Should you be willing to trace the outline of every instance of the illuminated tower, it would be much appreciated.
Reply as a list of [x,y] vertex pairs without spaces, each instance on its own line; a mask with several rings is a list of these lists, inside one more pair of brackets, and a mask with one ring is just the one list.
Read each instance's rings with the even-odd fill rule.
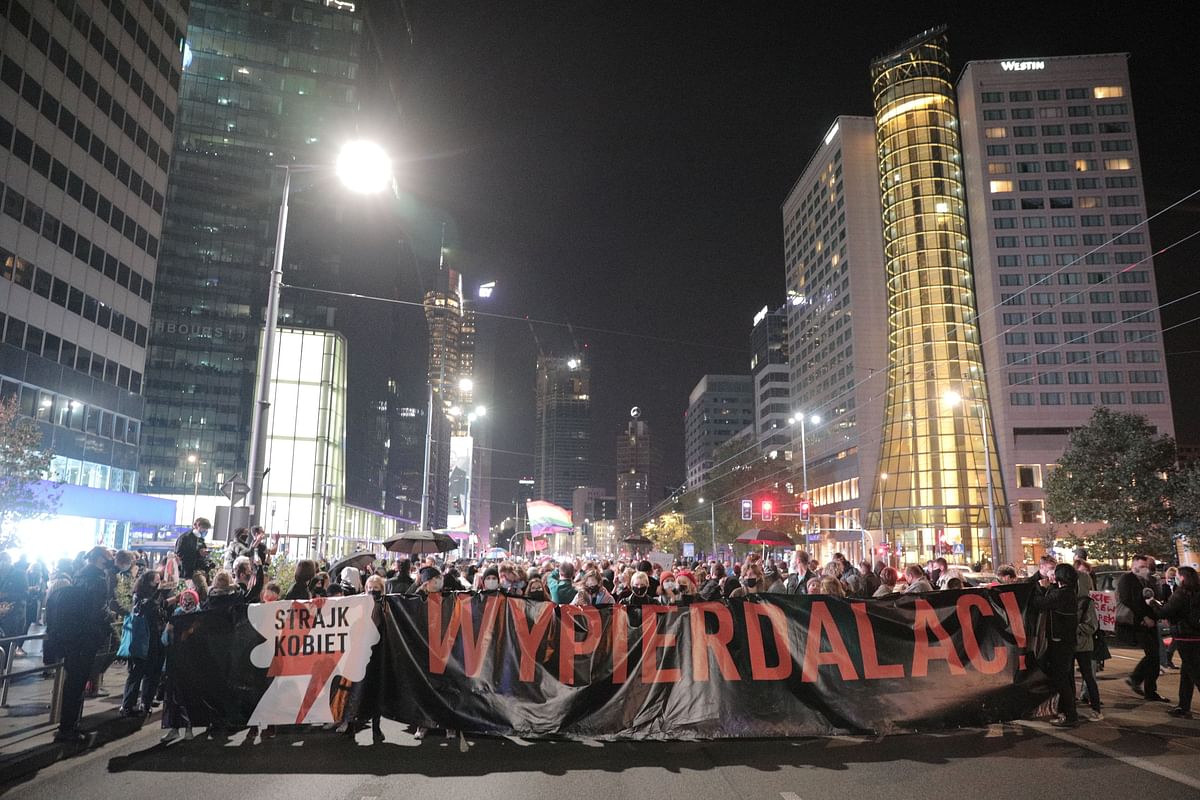
[[[881,189],[888,306],[888,370],[880,469],[889,477],[880,483],[871,507],[882,509],[889,538],[903,545],[910,559],[938,552],[971,563],[989,554],[989,510],[1000,528],[1009,524],[984,375],[970,250],[957,114],[944,27],[926,31],[871,64]],[[945,400],[951,391],[963,399],[955,405]]]

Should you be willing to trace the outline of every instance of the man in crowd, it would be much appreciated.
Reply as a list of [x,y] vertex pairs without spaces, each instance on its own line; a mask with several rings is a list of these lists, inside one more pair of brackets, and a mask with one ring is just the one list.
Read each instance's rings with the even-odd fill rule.
[[198,567],[200,546],[211,527],[211,523],[207,518],[197,517],[191,530],[181,535],[176,541],[175,552],[179,557],[181,562],[181,576],[190,579]]
[[[1157,631],[1157,614],[1148,602],[1156,595],[1151,583],[1152,562],[1148,556],[1139,554],[1133,557],[1130,571],[1122,576],[1117,584],[1118,612],[1117,635],[1124,643],[1142,648],[1143,656],[1126,681],[1134,693],[1148,700],[1167,702],[1157,691],[1157,681],[1160,673],[1159,646]],[[1132,620],[1120,621],[1127,612]]]
[[797,552],[792,572],[788,576],[785,585],[787,594],[806,594],[806,586],[809,580],[815,577],[819,577],[817,572],[811,568],[811,558],[807,552],[802,550]]

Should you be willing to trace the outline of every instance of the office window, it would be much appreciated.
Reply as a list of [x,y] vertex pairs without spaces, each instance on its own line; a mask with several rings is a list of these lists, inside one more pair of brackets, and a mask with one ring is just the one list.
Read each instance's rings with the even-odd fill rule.
[[1094,393],[1090,392],[1070,392],[1070,401],[1072,405],[1094,405]]
[[1010,404],[1014,406],[1033,406],[1033,394],[1028,392],[1014,392],[1010,394]]
[[991,180],[989,183],[991,193],[1000,193],[1013,191],[1013,182],[1010,180]]
[[1042,488],[1042,474],[1041,465],[1017,465],[1017,484],[1018,488]]
[[1113,158],[1109,159],[1104,159],[1103,163],[1106,170],[1128,170],[1132,168],[1132,161],[1128,158]]
[[1040,394],[1039,401],[1040,405],[1063,405],[1063,394],[1059,392],[1044,392]]

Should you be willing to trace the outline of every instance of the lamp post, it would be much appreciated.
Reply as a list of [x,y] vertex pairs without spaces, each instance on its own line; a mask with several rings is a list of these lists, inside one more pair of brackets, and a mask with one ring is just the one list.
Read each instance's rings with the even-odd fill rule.
[[[277,164],[284,174],[272,270],[270,276],[264,331],[258,366],[258,383],[256,395],[256,412],[252,422],[250,445],[249,496],[253,524],[260,522],[263,487],[265,476],[266,444],[270,407],[270,385],[278,318],[279,300],[283,276],[282,267],[288,215],[288,205],[292,174],[328,170],[328,165]],[[356,193],[369,194],[380,192],[392,184],[392,168],[390,159],[379,145],[364,141],[354,141],[346,144],[339,155],[335,167],[338,177],[347,188]]]
[[993,480],[990,453],[989,428],[986,402],[977,398],[965,398],[957,391],[948,391],[943,396],[944,402],[951,406],[973,402],[978,409],[981,422],[985,462],[987,500],[989,523],[991,553],[993,570],[999,564],[1000,554],[999,550],[994,502]]
[[[880,514],[881,538],[881,543],[886,543],[886,529],[884,521],[884,500],[883,496],[884,490],[884,485],[888,477],[886,472],[880,473],[880,488],[879,492],[880,504],[879,510]],[[889,565],[891,559],[889,554]]]
[[[803,499],[809,501],[809,491],[807,473],[806,428],[806,421],[810,422],[815,425],[821,423],[821,417],[815,414],[807,415],[802,412],[797,412],[787,421],[793,425],[799,422],[801,430],[801,451]],[[807,534],[809,521],[802,523]]]
[[[715,501],[710,503],[710,520],[712,539],[712,552],[714,559],[717,551],[717,546],[715,522]],[[705,501],[703,497],[699,497],[698,502],[702,505]]]

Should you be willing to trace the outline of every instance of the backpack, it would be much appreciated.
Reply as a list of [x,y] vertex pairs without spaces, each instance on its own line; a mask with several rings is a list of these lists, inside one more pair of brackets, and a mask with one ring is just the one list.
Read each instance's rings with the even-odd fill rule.
[[89,594],[86,587],[76,582],[58,588],[48,596],[45,613],[46,637],[43,652],[43,663],[48,664],[56,662],[65,656],[67,651],[81,642],[87,637],[86,621],[89,617],[88,610]]

